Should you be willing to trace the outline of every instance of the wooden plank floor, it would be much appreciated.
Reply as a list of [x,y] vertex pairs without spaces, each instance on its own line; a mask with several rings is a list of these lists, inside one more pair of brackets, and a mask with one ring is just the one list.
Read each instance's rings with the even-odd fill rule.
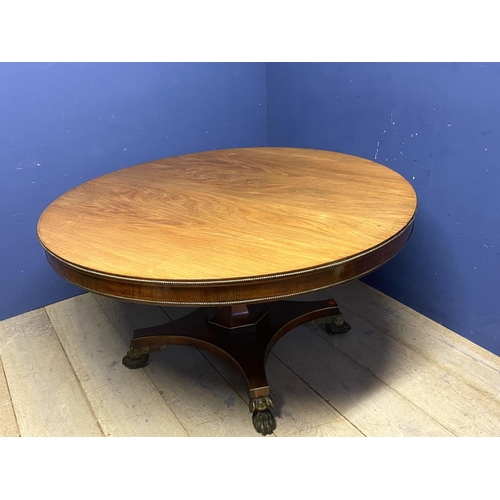
[[[251,423],[245,384],[233,367],[212,354],[182,346],[169,346],[165,351],[151,354],[150,363],[142,370],[128,370],[121,363],[134,329],[164,323],[186,314],[190,309],[168,308],[131,304],[90,294],[85,294],[0,322],[0,436],[249,436],[259,438]],[[352,329],[347,335],[327,336],[320,323],[312,322],[295,329],[278,342],[268,360],[267,371],[274,403],[277,428],[270,437],[297,436],[500,436],[500,358],[364,284],[356,281],[306,298],[335,297]]]

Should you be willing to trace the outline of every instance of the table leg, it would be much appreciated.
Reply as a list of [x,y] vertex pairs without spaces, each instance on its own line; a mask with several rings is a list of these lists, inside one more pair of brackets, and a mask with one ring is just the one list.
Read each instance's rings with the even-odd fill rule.
[[215,309],[201,308],[176,321],[152,327],[136,330],[127,355],[123,359],[123,364],[129,368],[134,369],[146,366],[150,352],[162,350],[169,344],[188,345],[212,352],[230,361],[242,374],[248,383],[249,397],[249,407],[255,429],[263,435],[271,433],[277,426],[270,409],[273,405],[265,370],[267,358],[274,345],[290,330],[308,321],[327,318],[325,326],[329,334],[345,333],[351,328],[344,320],[335,301],[331,300],[313,301],[314,302],[281,301],[260,305],[246,305],[231,306]]

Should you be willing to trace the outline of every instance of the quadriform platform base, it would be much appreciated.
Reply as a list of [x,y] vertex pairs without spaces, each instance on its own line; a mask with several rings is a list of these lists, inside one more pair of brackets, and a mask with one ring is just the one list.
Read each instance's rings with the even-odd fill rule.
[[275,343],[290,330],[305,322],[321,318],[329,318],[326,327],[329,333],[345,333],[351,328],[344,320],[337,305],[333,299],[313,302],[278,301],[264,305],[243,305],[223,307],[213,310],[201,308],[176,321],[158,326],[136,330],[128,353],[123,360],[123,364],[129,368],[142,368],[148,361],[149,353],[163,349],[170,344],[181,344],[200,348],[219,355],[230,361],[247,380],[249,392],[249,408],[252,413],[253,423],[256,430],[265,435],[275,429],[275,420],[269,409],[273,405],[269,386],[265,372],[265,366],[268,355]]

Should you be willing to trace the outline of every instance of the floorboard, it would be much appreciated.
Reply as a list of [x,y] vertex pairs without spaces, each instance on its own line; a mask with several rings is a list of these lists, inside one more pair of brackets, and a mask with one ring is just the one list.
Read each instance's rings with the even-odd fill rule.
[[325,400],[366,436],[449,436],[450,432],[423,411],[408,401],[390,387],[342,353],[328,342],[318,336],[307,327],[303,325],[288,333],[274,348],[274,354],[320,395]]
[[344,316],[353,329],[347,334],[330,336],[316,324],[307,325],[325,340],[373,375],[457,436],[500,436],[500,404],[488,395],[468,385],[439,365],[430,361],[391,336],[387,334],[345,309]]
[[[296,435],[311,436],[316,435],[322,428],[327,435],[356,437],[364,435],[325,401],[310,387],[271,353],[266,366],[266,372],[274,405],[273,410],[277,424],[274,434],[282,437]],[[248,404],[248,397],[246,385],[240,374],[230,364],[211,353],[203,353],[247,404]]]
[[[189,347],[170,345],[163,351],[151,354],[149,364],[143,369],[190,436],[224,436],[231,437],[255,435],[248,406],[197,349]],[[169,322],[169,317],[160,307],[139,305],[102,297],[95,296],[105,313],[127,343],[132,339],[134,329],[149,327]],[[180,308],[173,308],[176,320],[194,309]]]
[[[232,365],[210,353],[184,346],[169,346],[164,351],[151,354],[149,363],[144,369],[130,370],[121,364],[135,329],[166,323],[190,312],[193,308],[176,308],[139,305],[90,294],[85,294],[0,322],[0,436],[179,436],[262,437],[255,432],[251,421],[246,383]],[[326,334],[320,321],[303,325],[288,333],[274,347],[267,361],[267,373],[274,405],[277,428],[269,437],[414,436],[500,436],[500,358],[361,282],[355,282],[295,299],[312,300],[328,297],[336,299],[352,329],[348,334],[332,336]]]
[[12,404],[10,393],[4,371],[2,362],[0,357],[0,437],[19,437],[20,434],[16,418]]
[[325,297],[334,296],[339,303],[350,311],[373,325],[437,365],[441,366],[449,373],[475,388],[500,400],[500,357],[490,352],[391,298],[361,282],[356,281],[324,292]]
[[21,436],[35,437],[40,436],[101,436],[102,432],[86,399],[79,382],[58,339],[50,320],[42,308],[34,311],[0,322],[0,352]]
[[85,392],[102,429],[107,436],[187,436],[185,430],[142,369],[130,370],[122,365],[121,360],[128,347],[108,319],[95,299],[91,294],[84,294],[47,307],[47,312]]

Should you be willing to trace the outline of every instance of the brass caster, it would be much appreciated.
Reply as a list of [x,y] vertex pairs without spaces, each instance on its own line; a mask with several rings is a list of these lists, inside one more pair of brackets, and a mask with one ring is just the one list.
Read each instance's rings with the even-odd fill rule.
[[326,323],[325,328],[326,332],[330,335],[340,334],[347,333],[352,327],[344,320],[343,316],[339,314],[332,318],[331,322]]
[[144,367],[147,363],[149,359],[149,354],[144,354],[140,355],[137,357],[130,357],[129,354],[128,354],[123,357],[122,362],[123,365],[130,369],[136,369]]
[[256,431],[264,436],[272,433],[276,428],[276,422],[274,417],[269,409],[261,411],[256,410],[253,412],[252,419],[253,424]]

